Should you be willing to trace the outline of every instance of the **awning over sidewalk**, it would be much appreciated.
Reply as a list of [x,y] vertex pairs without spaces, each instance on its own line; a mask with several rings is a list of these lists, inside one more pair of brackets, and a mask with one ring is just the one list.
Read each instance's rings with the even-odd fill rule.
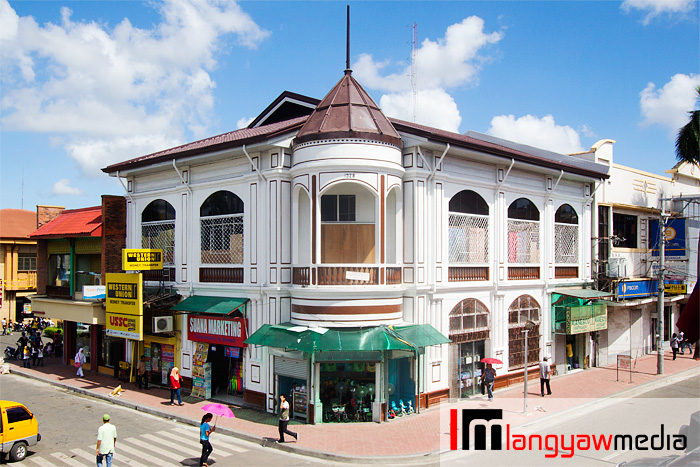
[[414,351],[427,346],[450,343],[450,340],[428,324],[418,325],[392,326],[382,325],[364,328],[344,329],[308,328],[304,326],[294,326],[290,322],[277,325],[264,325],[248,338],[244,343],[302,351],[307,353],[330,351],[362,351],[405,350]]
[[553,290],[554,293],[585,300],[601,299],[607,297],[612,297],[614,294],[611,292],[607,292],[590,289],[585,289],[573,287],[558,287]]
[[238,298],[209,296],[190,296],[170,309],[176,311],[195,313],[203,313],[216,314],[225,316],[233,313],[245,305],[250,300],[247,298]]

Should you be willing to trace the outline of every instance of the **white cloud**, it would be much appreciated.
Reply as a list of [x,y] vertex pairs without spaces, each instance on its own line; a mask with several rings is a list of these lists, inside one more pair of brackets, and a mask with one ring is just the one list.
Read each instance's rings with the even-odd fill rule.
[[[423,124],[453,132],[457,132],[462,119],[454,99],[445,91],[440,88],[416,92],[415,109],[416,120]],[[380,102],[380,106],[385,115],[408,121],[414,121],[413,93],[409,92],[382,95]]]
[[670,15],[679,14],[685,14],[693,10],[696,0],[625,0],[620,8],[628,14],[632,9],[648,12],[646,16],[642,21],[643,25],[648,25],[653,18],[662,14],[666,13]]
[[[444,37],[435,41],[425,39],[415,53],[415,85],[417,93],[417,101],[424,101],[425,106],[417,102],[415,113],[415,121],[448,130],[456,131],[462,119],[451,96],[447,93],[446,89],[477,82],[481,67],[489,58],[481,54],[484,48],[501,40],[503,36],[501,32],[485,33],[483,19],[472,16],[448,27]],[[385,103],[392,106],[391,110],[405,116],[407,120],[414,120],[410,95],[413,89],[411,64],[393,64],[387,60],[377,61],[370,54],[362,54],[352,67],[357,78],[366,87],[387,92],[380,100],[382,108],[389,114],[389,110],[384,108]],[[435,108],[423,100],[434,96],[437,100]],[[383,73],[390,68],[398,68],[397,72]],[[436,115],[442,111],[446,111],[445,115]]]
[[210,77],[223,36],[233,35],[239,45],[252,48],[268,36],[235,2],[219,0],[165,0],[157,4],[162,21],[149,29],[136,28],[126,18],[110,30],[105,24],[72,21],[70,9],[63,8],[60,23],[39,25],[31,16],[19,17],[6,0],[0,0],[0,45],[4,55],[0,70],[3,82],[2,123],[5,130],[65,135],[65,151],[81,165],[86,174],[95,174],[106,165],[179,144],[189,137],[188,132],[196,138],[206,136],[213,105],[213,91],[216,85]]
[[246,117],[239,119],[237,122],[237,129],[239,129],[246,128],[254,119],[254,117]]
[[547,115],[541,118],[529,114],[516,119],[513,115],[503,115],[494,117],[487,133],[500,138],[564,154],[579,152],[585,151],[581,144],[579,135],[576,130],[568,126],[557,125],[552,115]]
[[57,196],[79,196],[84,194],[83,190],[70,186],[70,180],[65,178],[64,178],[54,183],[53,188],[52,186],[51,194]]
[[640,91],[640,100],[641,112],[644,119],[641,125],[649,125],[656,124],[668,129],[670,137],[675,138],[678,129],[688,122],[688,112],[694,109],[697,97],[696,87],[700,85],[700,75],[692,75],[676,74],[662,88],[657,89],[654,83],[648,83],[644,90]]

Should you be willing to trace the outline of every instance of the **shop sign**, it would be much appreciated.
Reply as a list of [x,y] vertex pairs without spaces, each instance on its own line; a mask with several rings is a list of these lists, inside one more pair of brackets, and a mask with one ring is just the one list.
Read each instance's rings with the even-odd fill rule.
[[122,249],[122,269],[126,271],[157,270],[163,269],[163,249]]
[[685,284],[669,283],[665,283],[664,285],[664,289],[665,293],[674,294],[686,294],[687,292],[687,285]]
[[607,329],[607,309],[606,305],[586,305],[582,306],[577,306],[567,307],[566,333],[571,335]]
[[624,281],[619,283],[617,289],[617,299],[635,298],[648,297],[657,293],[657,280],[640,280],[638,281]]
[[106,311],[109,313],[115,313],[138,316],[143,316],[143,308],[142,303],[143,297],[142,274],[124,273],[106,273]]
[[111,313],[107,312],[106,317],[107,322],[105,334],[109,336],[118,337],[136,340],[143,340],[143,320],[142,316],[126,315]]
[[247,320],[244,318],[227,318],[211,317],[199,315],[188,315],[188,335],[190,340],[197,342],[225,345],[235,347],[248,347],[244,342],[247,338]]
[[227,357],[234,358],[239,358],[240,356],[240,350],[242,350],[238,347],[232,347],[226,346],[224,351],[224,355]]
[[30,315],[28,314],[32,314],[31,307],[31,303],[24,303],[23,306],[23,314]]
[[[665,257],[676,259],[687,257],[686,246],[686,218],[677,218],[675,219],[668,219],[665,223],[666,228],[664,232],[665,240]],[[651,220],[649,227],[651,233],[650,238],[650,246],[652,249],[652,256],[658,257],[660,252],[659,249],[659,220]]]
[[87,300],[88,299],[106,299],[106,286],[102,285],[84,285],[83,288],[83,299]]

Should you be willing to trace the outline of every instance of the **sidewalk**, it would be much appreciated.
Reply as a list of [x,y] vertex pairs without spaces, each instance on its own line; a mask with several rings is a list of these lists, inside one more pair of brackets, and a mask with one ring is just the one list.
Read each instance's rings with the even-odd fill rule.
[[[219,418],[217,426],[218,431],[267,446],[304,455],[337,460],[361,459],[365,462],[382,462],[381,456],[386,461],[435,461],[440,451],[445,449],[449,433],[448,421],[440,418],[445,408],[503,408],[504,422],[516,426],[542,419],[608,397],[664,385],[668,379],[680,379],[700,373],[700,362],[694,361],[687,352],[673,361],[669,351],[665,354],[664,375],[656,376],[657,354],[644,356],[633,362],[632,383],[629,383],[629,372],[620,372],[620,381],[616,381],[616,367],[596,368],[551,378],[553,395],[542,398],[539,393],[539,379],[531,380],[528,386],[528,415],[523,414],[523,384],[496,391],[494,403],[489,403],[482,397],[447,404],[385,423],[360,423],[307,425],[292,422],[291,430],[299,433],[299,443],[274,444],[277,435],[277,416],[249,409],[232,406],[236,419]],[[122,397],[110,397],[109,393],[121,383],[111,377],[87,371],[85,377],[76,377],[74,368],[53,363],[45,367],[27,369],[11,363],[11,372],[44,381],[71,390],[159,416],[198,426],[203,412],[201,408],[207,401],[188,403],[181,407],[169,405],[170,394],[168,389],[152,388],[147,391],[138,390],[136,384],[124,383]],[[536,410],[537,406],[543,407],[546,412]]]

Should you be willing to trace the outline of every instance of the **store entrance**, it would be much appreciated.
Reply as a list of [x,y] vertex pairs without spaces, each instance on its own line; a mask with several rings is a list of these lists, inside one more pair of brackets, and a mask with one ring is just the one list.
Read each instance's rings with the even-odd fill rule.
[[485,349],[485,340],[466,342],[458,344],[451,344],[457,346],[458,356],[458,363],[457,367],[458,373],[458,398],[467,398],[481,393],[479,387],[478,381],[484,368],[484,364],[480,360],[484,357]]
[[212,398],[239,403],[242,403],[243,389],[242,385],[243,377],[243,349],[237,347],[233,347],[221,345],[210,345],[207,359],[207,363],[211,363],[211,392]]
[[329,362],[320,364],[320,398],[323,409],[323,422],[367,422],[372,421],[372,404],[375,400],[376,390],[376,362]]

